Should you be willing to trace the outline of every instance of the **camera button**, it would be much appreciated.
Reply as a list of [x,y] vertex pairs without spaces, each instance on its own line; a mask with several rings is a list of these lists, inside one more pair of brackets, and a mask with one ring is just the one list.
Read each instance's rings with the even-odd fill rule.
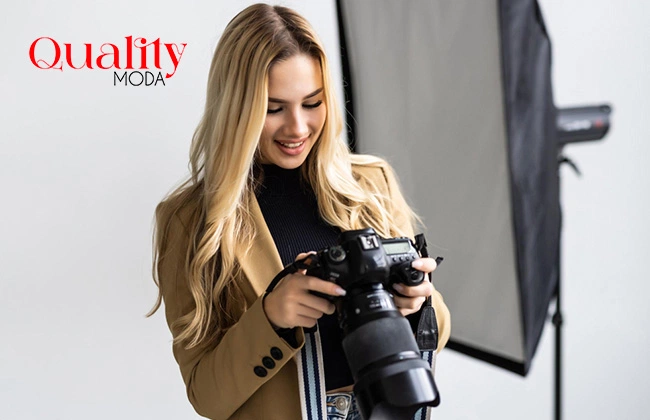
[[255,366],[253,370],[255,374],[259,377],[263,377],[267,376],[268,372],[267,371],[264,367],[260,366]]

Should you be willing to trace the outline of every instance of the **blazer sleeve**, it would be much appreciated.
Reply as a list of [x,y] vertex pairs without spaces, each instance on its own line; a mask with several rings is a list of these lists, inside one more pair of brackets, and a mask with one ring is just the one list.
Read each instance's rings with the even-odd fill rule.
[[[173,343],[173,352],[185,383],[188,397],[197,413],[211,419],[227,419],[253,395],[265,382],[270,380],[297,352],[304,342],[303,329],[296,329],[298,348],[292,347],[275,332],[264,312],[261,297],[252,304],[218,342],[209,342],[190,349],[179,343]],[[170,223],[166,251],[158,266],[158,274],[164,302],[167,321],[173,336],[177,337],[181,330],[174,324],[180,317],[193,311],[195,306],[188,284],[184,266],[186,253],[189,247],[188,232],[178,216],[174,216]],[[272,358],[273,364],[266,360],[266,368],[262,358]]]
[[[387,186],[393,213],[396,217],[397,223],[400,223],[403,231],[409,232],[409,237],[414,237],[413,227],[408,216],[408,205],[402,193],[393,170],[385,161],[381,166],[382,172]],[[451,328],[449,310],[444,302],[442,295],[436,290],[434,284],[434,290],[432,296],[432,305],[435,311],[438,327],[438,343],[437,352],[441,351],[449,340]],[[435,278],[435,271],[432,276]]]

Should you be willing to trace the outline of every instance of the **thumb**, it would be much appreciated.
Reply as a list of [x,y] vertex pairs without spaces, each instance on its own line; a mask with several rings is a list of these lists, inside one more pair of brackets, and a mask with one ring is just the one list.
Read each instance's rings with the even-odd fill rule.
[[[317,253],[314,251],[308,251],[310,252],[301,253],[296,256],[295,261],[301,260],[306,258],[310,255],[314,255]],[[298,272],[304,275],[305,275],[307,270],[305,269],[301,269],[303,270],[298,270]],[[306,262],[309,263],[309,261]]]
[[302,259],[303,259],[310,255],[314,255],[317,253],[314,251],[308,251],[310,252],[301,253],[297,255],[295,259],[296,261]]

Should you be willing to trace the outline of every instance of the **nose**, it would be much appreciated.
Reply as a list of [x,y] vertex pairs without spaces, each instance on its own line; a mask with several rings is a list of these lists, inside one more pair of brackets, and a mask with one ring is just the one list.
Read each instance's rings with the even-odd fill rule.
[[308,135],[309,132],[307,115],[300,109],[291,112],[285,124],[286,132],[287,135],[293,138],[302,138]]

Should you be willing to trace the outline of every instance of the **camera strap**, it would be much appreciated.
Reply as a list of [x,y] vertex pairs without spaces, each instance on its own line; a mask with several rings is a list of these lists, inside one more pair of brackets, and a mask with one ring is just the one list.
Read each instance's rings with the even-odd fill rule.
[[[432,306],[432,300],[430,296],[426,298],[420,311],[420,317],[417,328],[416,335],[416,341],[420,350],[423,351],[430,351],[435,352],[438,342],[438,333],[437,320],[434,308]],[[415,247],[423,258],[429,257],[426,239],[422,233],[415,236]],[[429,273],[429,281],[431,281],[431,273]]]
[[[283,270],[279,272],[269,284],[265,292],[266,294],[270,293],[285,276],[295,273],[300,270],[309,268],[312,263],[311,261],[315,261],[318,257],[314,254],[310,254],[310,255],[302,259],[294,261],[293,263],[287,265]],[[311,263],[306,263],[309,259]]]

